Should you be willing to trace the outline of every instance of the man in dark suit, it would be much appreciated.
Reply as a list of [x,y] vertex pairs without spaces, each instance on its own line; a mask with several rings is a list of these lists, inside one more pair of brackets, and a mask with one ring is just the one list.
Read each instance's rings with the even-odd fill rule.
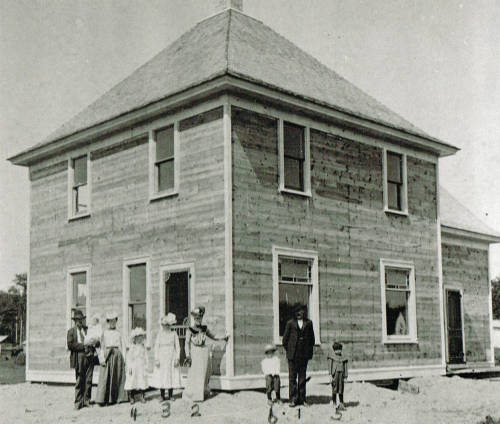
[[70,367],[75,369],[76,382],[75,387],[75,403],[74,408],[77,410],[90,405],[92,382],[94,363],[94,358],[93,354],[87,354],[84,343],[86,331],[84,324],[85,315],[79,310],[74,310],[73,319],[76,325],[67,331],[67,346],[70,351]]
[[289,392],[290,406],[293,407],[305,404],[306,400],[306,376],[307,364],[313,355],[313,349],[315,342],[315,338],[312,321],[305,317],[305,306],[299,305],[295,311],[295,317],[289,320],[286,325],[282,340],[283,345],[285,349],[288,362],[289,376]]

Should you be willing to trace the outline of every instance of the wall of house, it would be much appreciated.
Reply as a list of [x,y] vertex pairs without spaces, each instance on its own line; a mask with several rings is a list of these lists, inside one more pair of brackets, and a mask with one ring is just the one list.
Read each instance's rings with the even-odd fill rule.
[[463,290],[463,299],[462,297],[464,323],[465,351],[467,362],[481,362],[490,360],[490,333],[488,263],[488,244],[475,242],[443,232],[442,241],[443,283],[445,287],[457,288]]
[[[156,334],[160,312],[159,271],[160,265],[195,262],[195,302],[206,306],[206,315],[213,330],[220,333],[224,331],[224,189],[222,108],[180,121],[180,175],[178,195],[149,202],[147,131],[163,124],[165,117],[96,142],[73,153],[91,152],[92,203],[91,216],[68,222],[68,190],[67,159],[62,156],[31,167],[31,219],[29,327],[29,370],[69,370],[68,353],[66,349],[66,289],[67,269],[74,266],[91,264],[90,291],[90,313],[116,310],[119,315],[118,327],[122,321],[123,264],[125,260],[143,257],[150,260],[153,341]],[[127,142],[127,134],[142,133],[146,135]]]
[[[233,106],[232,110],[233,218],[233,246],[235,374],[258,374],[263,346],[273,340],[273,309],[272,246],[314,250],[319,254],[320,324],[321,346],[316,346],[309,370],[325,370],[328,343],[339,339],[344,345],[344,351],[354,368],[418,365],[439,365],[441,360],[440,320],[436,212],[436,168],[433,162],[408,155],[408,183],[409,217],[388,214],[383,211],[382,149],[311,129],[311,176],[312,198],[278,193],[278,147],[276,119]],[[413,261],[415,266],[418,338],[418,344],[382,344],[381,290],[379,258]],[[281,347],[282,370],[287,369]]]

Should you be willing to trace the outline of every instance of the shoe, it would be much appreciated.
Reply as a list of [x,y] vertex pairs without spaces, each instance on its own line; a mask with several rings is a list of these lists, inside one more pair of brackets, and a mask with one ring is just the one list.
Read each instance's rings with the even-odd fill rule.
[[135,399],[136,398],[132,397],[130,399],[130,404],[133,405],[134,405],[135,401]]
[[305,401],[301,404],[305,407],[308,407],[312,405],[309,403],[310,402]]
[[289,407],[292,408],[293,408],[299,405],[300,404],[294,401],[293,401],[289,403]]
[[268,398],[267,403],[269,406],[273,405],[273,402],[270,398],[269,400]]
[[90,402],[88,401],[84,401],[83,405],[81,406],[84,407],[90,407]]
[[340,403],[337,409],[340,411],[345,411],[346,409],[345,405],[343,404],[345,403]]
[[75,404],[74,407],[75,410],[80,410],[82,407],[82,405],[80,404]]
[[146,401],[144,395],[145,394],[143,394],[140,399],[140,402],[144,404],[145,402],[146,404]]

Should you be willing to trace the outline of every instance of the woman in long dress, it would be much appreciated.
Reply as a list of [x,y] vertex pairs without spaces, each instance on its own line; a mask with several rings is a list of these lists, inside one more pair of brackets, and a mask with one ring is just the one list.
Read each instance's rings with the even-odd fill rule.
[[194,325],[188,328],[186,335],[185,346],[186,360],[191,363],[188,373],[185,389],[182,396],[192,401],[204,401],[206,396],[210,393],[208,385],[211,372],[209,349],[206,345],[206,337],[216,341],[222,340],[227,341],[230,336],[220,337],[216,337],[205,325],[201,325],[205,309],[202,305],[194,309],[191,313],[194,321]]
[[176,322],[176,317],[173,313],[169,313],[160,319],[161,328],[155,342],[154,349],[155,367],[151,384],[154,387],[160,389],[161,398],[165,400],[165,390],[168,389],[168,399],[172,399],[173,393],[173,389],[181,388],[181,381],[179,364],[180,358],[180,345],[178,336],[176,332],[172,327]]
[[127,396],[124,389],[125,379],[125,363],[123,357],[123,352],[125,352],[125,348],[121,334],[116,328],[118,317],[115,313],[107,314],[106,320],[109,327],[103,333],[101,344],[102,359],[99,376],[99,380],[96,398],[96,403],[102,406],[109,404],[113,404],[127,401]]

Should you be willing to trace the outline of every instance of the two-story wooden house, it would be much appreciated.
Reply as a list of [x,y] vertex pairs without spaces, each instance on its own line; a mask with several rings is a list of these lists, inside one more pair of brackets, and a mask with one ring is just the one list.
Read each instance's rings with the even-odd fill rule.
[[90,314],[116,309],[125,338],[132,327],[144,326],[151,344],[161,315],[172,310],[179,318],[181,335],[192,306],[206,305],[206,318],[216,332],[232,334],[227,346],[216,346],[214,387],[233,389],[263,386],[259,363],[265,343],[280,343],[285,323],[296,303],[304,303],[314,324],[317,345],[309,369],[313,375],[326,376],[326,350],[334,339],[342,342],[351,363],[350,379],[365,380],[445,373],[447,362],[491,362],[488,244],[500,240],[492,231],[440,225],[439,158],[454,154],[457,149],[421,131],[259,21],[241,13],[241,1],[232,0],[231,7],[205,19],[41,143],[9,159],[12,163],[29,167],[31,212],[28,320],[27,379],[31,381],[71,381],[74,377],[68,366],[65,338],[73,307]]

